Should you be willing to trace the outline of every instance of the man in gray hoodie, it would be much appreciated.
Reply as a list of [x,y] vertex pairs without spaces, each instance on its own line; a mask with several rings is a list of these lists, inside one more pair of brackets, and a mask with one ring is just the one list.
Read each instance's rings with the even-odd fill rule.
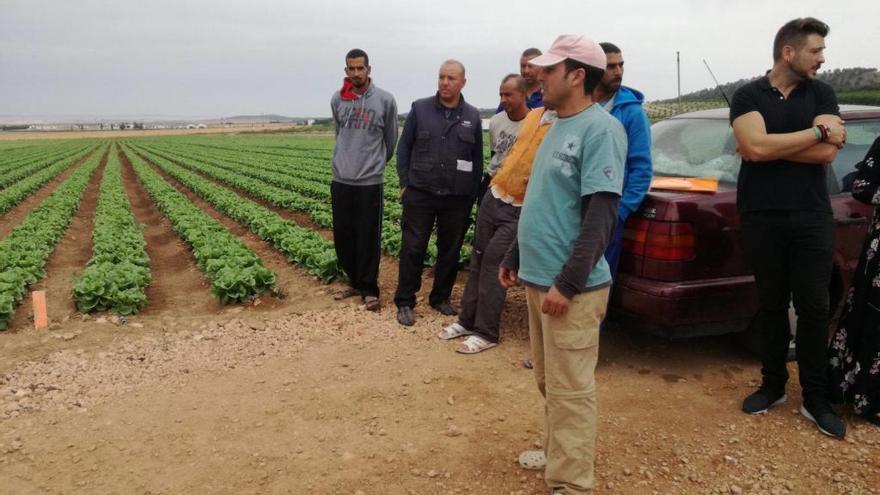
[[357,295],[361,295],[368,310],[376,311],[380,310],[378,279],[382,222],[384,168],[393,155],[397,138],[397,107],[393,96],[371,83],[369,57],[362,49],[352,49],[346,55],[345,77],[342,89],[332,94],[331,105],[336,137],[332,162],[331,195],[335,251],[341,266],[348,276],[350,285],[334,296],[338,300]]

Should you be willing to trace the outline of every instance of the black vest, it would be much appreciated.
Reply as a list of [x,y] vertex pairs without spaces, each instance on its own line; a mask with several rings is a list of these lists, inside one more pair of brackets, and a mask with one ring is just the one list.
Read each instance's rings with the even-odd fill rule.
[[408,177],[409,186],[438,195],[451,195],[476,196],[482,175],[482,150],[477,150],[477,135],[482,132],[479,112],[476,108],[462,100],[460,105],[452,111],[450,119],[445,118],[444,108],[439,104],[436,95],[418,100],[412,104],[416,118],[416,134],[411,154],[411,159]]

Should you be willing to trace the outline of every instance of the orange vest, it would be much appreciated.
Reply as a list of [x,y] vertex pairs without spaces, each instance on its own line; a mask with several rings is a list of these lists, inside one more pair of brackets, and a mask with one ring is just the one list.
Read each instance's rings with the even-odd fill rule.
[[491,181],[491,185],[503,196],[508,196],[513,198],[515,204],[522,204],[525,195],[527,182],[535,155],[540,144],[550,127],[552,122],[541,123],[541,118],[546,108],[541,107],[531,110],[527,115],[518,133],[517,138],[507,156],[502,163],[500,169]]

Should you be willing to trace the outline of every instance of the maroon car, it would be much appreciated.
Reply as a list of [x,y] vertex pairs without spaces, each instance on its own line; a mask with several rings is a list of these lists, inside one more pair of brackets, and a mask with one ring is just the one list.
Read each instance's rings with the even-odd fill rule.
[[[745,256],[736,206],[736,182],[741,161],[728,120],[728,108],[685,113],[652,125],[652,151],[655,177],[714,177],[720,181],[717,193],[703,193],[651,190],[639,208],[626,222],[621,256],[611,304],[611,317],[631,327],[673,338],[746,331],[758,307],[757,289]],[[880,133],[880,107],[841,105],[841,114],[847,125],[847,144],[828,169],[828,181],[836,227],[834,270],[831,287],[831,308],[837,309],[850,282],[860,254],[872,208],[853,199],[850,190],[855,164],[862,159],[873,141]]]

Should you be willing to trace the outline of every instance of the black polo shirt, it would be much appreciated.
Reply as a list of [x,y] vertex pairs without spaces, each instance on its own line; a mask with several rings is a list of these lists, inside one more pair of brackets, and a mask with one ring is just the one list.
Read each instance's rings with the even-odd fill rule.
[[[737,205],[740,212],[776,210],[822,211],[831,212],[831,208],[827,184],[827,165],[798,163],[787,160],[776,160],[764,162],[753,162],[743,159],[739,173],[737,192]],[[734,93],[730,108],[730,118],[731,124],[737,117],[756,110],[763,116],[768,134],[789,133],[811,128],[815,117],[824,114],[840,115],[835,93],[829,85],[817,80],[804,80],[785,99],[777,88],[771,86],[768,78],[764,76],[743,86]]]

